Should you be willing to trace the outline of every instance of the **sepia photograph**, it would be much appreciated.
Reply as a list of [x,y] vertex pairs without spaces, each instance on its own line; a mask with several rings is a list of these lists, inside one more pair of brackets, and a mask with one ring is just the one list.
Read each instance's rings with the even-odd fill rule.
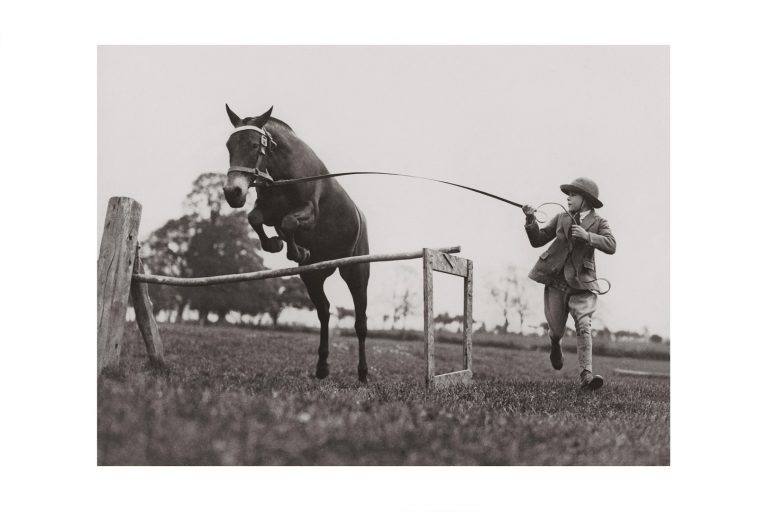
[[98,223],[97,462],[99,466],[596,466],[666,466],[670,465],[670,46],[100,46],[97,51],[97,219]]
[[227,0],[222,2],[37,0],[0,6],[2,225],[3,309],[2,404],[3,510],[218,511],[436,512],[563,511],[760,510],[768,415],[762,395],[768,348],[760,324],[767,278],[757,263],[766,245],[760,226],[768,160],[765,144],[768,113],[765,8],[754,2],[455,1]]

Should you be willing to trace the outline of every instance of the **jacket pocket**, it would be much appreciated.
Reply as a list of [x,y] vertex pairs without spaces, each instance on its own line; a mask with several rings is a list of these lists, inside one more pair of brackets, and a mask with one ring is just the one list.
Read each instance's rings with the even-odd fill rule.
[[588,269],[593,270],[595,270],[595,264],[593,261],[589,260],[584,260],[583,266]]

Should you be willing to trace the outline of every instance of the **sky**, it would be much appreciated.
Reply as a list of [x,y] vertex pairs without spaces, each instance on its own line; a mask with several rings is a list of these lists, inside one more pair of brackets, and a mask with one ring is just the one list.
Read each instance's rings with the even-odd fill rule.
[[[400,172],[455,182],[489,191],[520,203],[566,202],[558,187],[582,175],[597,181],[604,206],[598,213],[608,220],[618,243],[614,256],[596,252],[597,273],[612,282],[611,292],[600,297],[594,325],[670,335],[669,47],[491,46],[303,46],[200,47],[104,46],[98,48],[98,118],[97,233],[100,238],[108,198],[128,195],[143,204],[141,238],[183,212],[182,203],[194,179],[203,172],[225,172],[229,164],[225,143],[232,128],[224,109],[225,102],[242,117],[257,115],[274,106],[273,116],[283,120],[317,153],[331,172],[356,171]],[[543,286],[525,278],[542,250],[529,246],[520,209],[460,189],[406,178],[355,176],[338,179],[367,217],[371,254],[461,245],[461,256],[473,260],[475,275],[475,318],[493,326],[501,321],[500,308],[490,299],[489,288],[512,265],[525,281],[531,308],[526,325],[543,322]],[[407,286],[421,294],[421,262],[373,263],[369,292],[369,325],[375,328],[385,314],[391,314],[393,290]],[[435,312],[461,313],[462,291],[459,279],[441,275],[435,282]],[[352,307],[351,297],[337,273],[325,283],[331,306]],[[293,266],[283,253],[264,257],[270,268]],[[420,310],[408,323],[418,329],[422,321]],[[295,316],[313,322],[313,312]],[[553,216],[560,210],[548,206],[544,211]]]

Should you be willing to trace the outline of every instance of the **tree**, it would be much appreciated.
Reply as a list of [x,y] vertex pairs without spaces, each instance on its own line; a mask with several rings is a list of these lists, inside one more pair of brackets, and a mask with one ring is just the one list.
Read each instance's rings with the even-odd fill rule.
[[337,306],[336,311],[337,322],[340,323],[344,319],[348,317],[355,319],[355,313],[354,309]]
[[597,339],[598,338],[609,340],[612,338],[612,333],[608,327],[603,325],[603,329],[597,330],[596,335]]
[[530,310],[530,303],[527,297],[527,289],[523,280],[519,278],[516,267],[511,265],[506,267],[504,275],[491,286],[490,291],[492,297],[501,310],[504,319],[504,323],[502,327],[504,333],[509,333],[510,315],[514,312],[517,314],[521,333],[523,332],[523,328],[526,315]]
[[434,317],[434,321],[435,327],[439,330],[444,330],[446,326],[450,324],[454,321],[454,317],[453,317],[446,312],[443,312]]
[[400,321],[403,334],[405,333],[407,319],[416,311],[418,306],[417,298],[417,293],[413,291],[416,274],[414,269],[405,265],[400,265],[397,280],[393,289],[392,300],[393,311],[391,316],[392,320],[392,329],[394,329],[398,321]]
[[[186,215],[178,219],[170,220],[157,230],[153,231],[141,246],[141,257],[147,272],[157,274],[178,277],[186,277],[190,276],[186,258],[190,242],[197,229],[197,224],[193,218]],[[188,289],[179,287],[148,285],[149,294],[156,311],[176,311],[175,322],[180,319],[184,308],[188,303]]]
[[631,340],[633,341],[641,338],[641,334],[633,331],[625,330],[619,330],[614,333],[617,341],[624,341]]
[[[457,333],[462,331],[464,327],[464,317],[463,312],[462,314],[458,314],[454,316],[452,320],[458,324],[456,330]],[[474,318],[473,320],[473,326],[474,324]]]
[[654,334],[650,336],[649,340],[653,343],[660,343],[662,342],[662,338],[661,336],[657,334]]
[[401,331],[405,334],[407,318],[413,313],[416,308],[416,304],[414,298],[415,294],[407,287],[399,291],[395,291],[393,297],[394,306],[393,317],[393,326],[399,319],[401,322]]
[[[239,212],[221,217],[214,215],[211,219],[199,221],[197,231],[190,241],[186,259],[190,277],[201,277],[222,274],[232,274],[266,269],[262,258],[258,253],[260,246],[257,240],[249,236],[250,228],[244,212]],[[217,313],[220,319],[228,312],[232,310],[253,315],[268,311],[276,291],[275,283],[265,280],[223,285],[190,288],[188,294],[190,306],[199,311],[201,323],[206,324],[209,311]]]
[[273,281],[276,285],[276,292],[271,297],[266,310],[272,319],[274,327],[278,325],[278,320],[281,313],[285,308],[290,307],[310,310],[314,309],[314,305],[306,292],[306,287],[299,277],[293,276]]
[[[197,277],[262,270],[265,266],[259,253],[261,248],[258,238],[251,229],[244,210],[234,210],[227,205],[222,191],[227,176],[215,173],[205,173],[196,178],[184,202],[186,214],[178,219],[171,220],[150,235],[142,247],[142,258],[151,273],[182,277]],[[207,287],[179,288],[149,285],[150,295],[157,310],[175,310],[177,320],[186,305],[199,311],[201,322],[206,324],[208,312],[216,312],[221,320],[229,311],[256,316],[275,310],[272,301],[280,294],[281,285],[273,279]]]
[[[142,259],[150,273],[179,277],[189,277],[193,276],[187,260],[190,243],[201,228],[201,221],[210,219],[212,211],[221,211],[224,203],[223,188],[226,178],[223,174],[208,173],[200,175],[193,183],[192,190],[187,196],[184,203],[187,214],[178,219],[173,219],[151,234],[142,246]],[[190,296],[197,296],[201,293],[191,288],[149,285],[150,297],[157,311],[176,311],[175,320],[179,320],[186,305],[190,304]],[[232,212],[231,207],[227,213]]]
[[225,174],[215,173],[204,173],[197,177],[192,184],[192,189],[187,195],[184,201],[184,205],[185,213],[193,218],[197,221],[206,220],[211,220],[215,222],[218,216],[227,216],[244,211],[231,208],[226,201],[223,192],[223,188],[226,184],[227,178]]

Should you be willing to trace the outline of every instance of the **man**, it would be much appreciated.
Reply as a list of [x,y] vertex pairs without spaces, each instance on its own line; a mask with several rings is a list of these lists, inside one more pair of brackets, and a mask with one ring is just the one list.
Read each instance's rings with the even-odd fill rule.
[[568,212],[559,214],[546,226],[540,229],[534,216],[535,209],[528,205],[522,207],[526,218],[525,229],[532,247],[540,247],[552,241],[551,246],[542,254],[529,274],[530,278],[544,285],[545,316],[548,323],[551,346],[550,360],[554,369],[559,370],[563,365],[563,357],[560,343],[564,334],[568,313],[574,318],[578,338],[577,351],[581,390],[595,390],[602,386],[603,378],[592,373],[592,351],[591,318],[596,309],[598,287],[597,283],[594,253],[595,248],[607,254],[615,254],[616,242],[606,220],[596,214],[594,210],[603,206],[596,183],[588,178],[578,178],[571,183],[560,187],[567,196]]

